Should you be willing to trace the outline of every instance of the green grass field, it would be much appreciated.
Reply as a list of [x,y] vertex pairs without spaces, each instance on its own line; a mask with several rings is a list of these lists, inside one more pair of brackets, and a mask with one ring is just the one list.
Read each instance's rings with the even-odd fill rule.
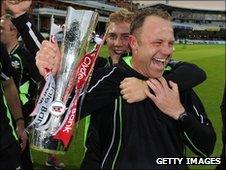
[[[222,146],[221,137],[221,132],[222,124],[220,111],[219,107],[222,99],[223,91],[225,80],[225,45],[176,45],[174,54],[173,58],[177,60],[186,61],[197,65],[206,71],[207,76],[207,80],[203,83],[195,88],[195,92],[196,91],[203,102],[209,117],[211,120],[217,134],[217,139],[214,152],[212,156],[217,157],[220,155]],[[79,128],[77,133],[70,147],[68,152],[64,155],[59,155],[59,158],[64,162],[66,166],[66,170],[74,170],[78,169],[82,159],[84,153],[83,140],[84,129],[83,126],[83,121],[80,121]],[[44,165],[47,155],[48,154],[44,153],[32,150],[32,154],[34,162],[35,169],[37,170],[48,169],[52,168],[46,168]],[[191,169],[214,169],[214,167],[208,166],[195,166]],[[103,56],[107,56],[107,51],[105,47],[100,54]],[[189,157],[194,155],[192,153],[188,152]]]

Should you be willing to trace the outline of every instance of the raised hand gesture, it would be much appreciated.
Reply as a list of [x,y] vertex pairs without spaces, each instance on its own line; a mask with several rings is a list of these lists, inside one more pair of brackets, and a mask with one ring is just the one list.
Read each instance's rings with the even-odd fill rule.
[[32,1],[33,0],[5,0],[3,3],[3,7],[6,9],[4,10],[12,14],[15,18],[18,17],[28,11],[31,5]]

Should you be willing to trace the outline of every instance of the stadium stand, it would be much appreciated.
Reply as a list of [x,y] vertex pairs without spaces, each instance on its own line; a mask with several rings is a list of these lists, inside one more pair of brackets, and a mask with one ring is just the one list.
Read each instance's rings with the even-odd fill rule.
[[164,4],[153,4],[155,5],[151,5],[139,8],[139,10],[142,10],[148,8],[160,8],[166,10],[172,15],[173,21],[174,30],[175,34],[176,42],[180,43],[197,44],[195,43],[212,44],[225,44],[225,31],[226,27],[225,26],[225,11],[208,10],[184,8],[176,7]]
[[105,27],[109,14],[117,10],[121,7],[127,8],[130,10],[142,10],[148,8],[161,8],[168,11],[172,16],[176,42],[181,43],[186,43],[191,44],[195,43],[214,44],[225,44],[226,39],[225,36],[226,25],[225,24],[225,11],[194,9],[178,7],[160,3],[156,4],[148,5],[141,5],[137,3],[133,3],[129,0],[118,1],[120,0],[108,0],[86,1],[57,0],[47,0],[45,1],[34,1],[33,8],[33,12],[34,18],[38,28],[43,32],[49,32],[50,27],[49,23],[51,15],[55,15],[55,20],[57,24],[63,24],[65,20],[67,6],[71,6],[77,9],[84,9],[93,10],[97,11],[100,15],[99,22],[97,26],[96,31],[100,35],[104,33]]

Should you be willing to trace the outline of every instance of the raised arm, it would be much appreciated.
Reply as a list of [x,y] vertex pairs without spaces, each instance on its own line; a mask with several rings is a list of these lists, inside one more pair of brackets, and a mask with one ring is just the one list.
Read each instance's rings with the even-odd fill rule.
[[9,12],[13,15],[12,23],[15,25],[21,36],[26,46],[26,47],[32,55],[34,57],[35,57],[37,52],[39,49],[44,38],[41,34],[37,29],[37,28],[33,23],[30,18],[27,12],[29,9],[32,1],[31,0],[21,1],[16,2],[18,3],[13,3],[8,0],[7,0],[3,3],[5,3],[5,10]]
[[[206,79],[206,75],[204,71],[200,68],[193,64],[185,62],[180,62],[171,60],[167,65],[165,69],[164,75],[163,77],[168,81],[170,80],[178,84],[179,91],[183,91],[194,87],[201,83]],[[147,97],[144,92],[148,87],[145,81],[144,80],[140,80],[134,77],[130,77],[132,78],[126,78],[121,82],[120,86],[122,97],[129,103],[139,102],[139,101],[143,100]]]

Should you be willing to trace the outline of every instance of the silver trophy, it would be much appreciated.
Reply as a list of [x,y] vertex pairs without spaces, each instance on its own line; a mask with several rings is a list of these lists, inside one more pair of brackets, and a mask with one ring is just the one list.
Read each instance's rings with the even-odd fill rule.
[[60,69],[55,79],[56,84],[55,91],[55,95],[52,103],[48,106],[48,110],[42,109],[46,111],[45,115],[45,120],[37,123],[33,123],[32,129],[30,132],[30,140],[31,146],[35,149],[50,153],[58,154],[59,153],[65,153],[66,148],[64,146],[61,141],[57,140],[52,137],[54,133],[58,130],[62,123],[65,117],[67,117],[66,112],[66,106],[70,95],[77,81],[76,72],[80,61],[87,51],[88,46],[92,36],[92,33],[95,29],[98,19],[98,13],[93,11],[83,10],[76,10],[71,7],[68,7],[66,20],[64,28],[64,35],[63,42],[61,46],[62,61]]

